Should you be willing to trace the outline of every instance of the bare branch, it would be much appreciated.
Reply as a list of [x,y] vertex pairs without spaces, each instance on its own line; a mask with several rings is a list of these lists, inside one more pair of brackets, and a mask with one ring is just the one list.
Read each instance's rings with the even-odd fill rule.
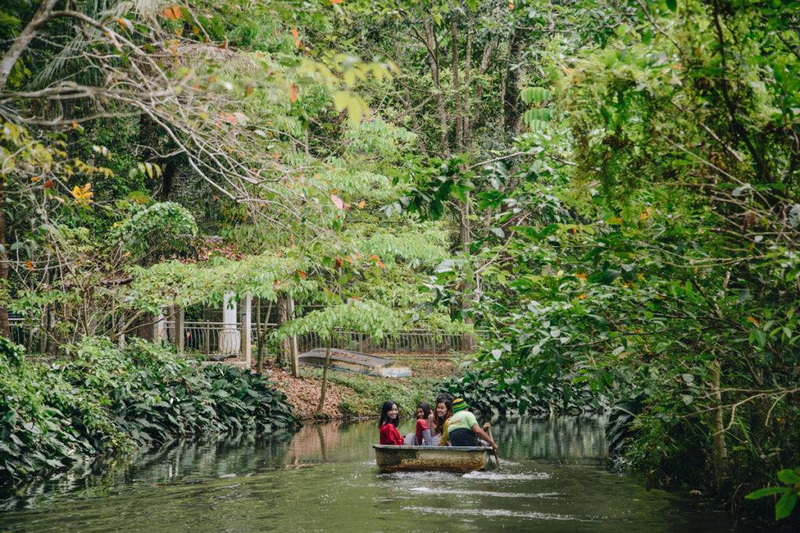
[[44,0],[40,5],[31,21],[13,43],[0,62],[0,92],[4,89],[13,68],[19,58],[34,38],[38,30],[46,21],[50,19],[52,11],[59,0]]

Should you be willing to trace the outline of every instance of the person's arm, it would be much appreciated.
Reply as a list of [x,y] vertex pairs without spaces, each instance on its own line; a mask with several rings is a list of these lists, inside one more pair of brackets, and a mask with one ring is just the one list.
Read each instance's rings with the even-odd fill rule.
[[488,442],[494,450],[495,452],[498,450],[498,446],[490,436],[476,423],[472,427],[472,431],[476,434],[482,439]]
[[392,444],[397,445],[404,445],[405,443],[403,436],[399,433],[399,431],[396,427],[392,425],[391,430],[391,436],[393,441]]

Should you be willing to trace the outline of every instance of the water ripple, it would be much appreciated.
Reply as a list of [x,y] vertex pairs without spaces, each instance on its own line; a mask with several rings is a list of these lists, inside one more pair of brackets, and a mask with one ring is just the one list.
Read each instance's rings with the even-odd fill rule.
[[424,487],[415,487],[408,490],[416,492],[421,492],[426,493],[447,495],[476,495],[496,497],[507,498],[557,498],[563,496],[561,493],[554,492],[544,493],[519,493],[473,490],[465,490],[443,489]]
[[463,475],[463,477],[469,479],[476,479],[497,481],[514,480],[543,480],[550,479],[551,475],[544,472],[540,472],[524,474],[517,474],[493,472],[474,472]]
[[407,506],[402,509],[422,513],[442,515],[457,516],[504,517],[560,521],[574,521],[589,522],[595,520],[580,519],[574,516],[548,513],[532,512],[525,512],[497,509],[460,509],[413,506]]

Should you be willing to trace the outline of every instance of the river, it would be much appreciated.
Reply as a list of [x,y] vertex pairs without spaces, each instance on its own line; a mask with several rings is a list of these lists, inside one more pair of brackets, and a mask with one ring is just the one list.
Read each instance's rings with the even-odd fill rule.
[[[644,489],[642,481],[606,470],[606,447],[601,418],[564,417],[551,419],[529,419],[494,422],[493,432],[500,445],[500,470],[461,475],[438,473],[381,474],[377,471],[371,446],[377,439],[376,421],[308,425],[296,434],[253,439],[245,435],[192,443],[176,443],[114,467],[93,464],[5,496],[0,503],[0,531],[136,531],[149,532],[328,531],[385,532],[434,531],[639,531],[651,533],[666,531],[731,531],[734,523],[723,513],[711,511],[704,502],[683,493]],[[411,432],[409,422],[400,428]]]

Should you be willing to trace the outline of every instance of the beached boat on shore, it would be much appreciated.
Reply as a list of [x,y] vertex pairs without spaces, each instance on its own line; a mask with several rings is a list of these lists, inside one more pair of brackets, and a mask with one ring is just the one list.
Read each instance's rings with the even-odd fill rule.
[[377,467],[384,472],[411,471],[443,471],[464,473],[479,470],[483,470],[493,465],[488,456],[493,450],[483,447],[418,446],[374,445]]

